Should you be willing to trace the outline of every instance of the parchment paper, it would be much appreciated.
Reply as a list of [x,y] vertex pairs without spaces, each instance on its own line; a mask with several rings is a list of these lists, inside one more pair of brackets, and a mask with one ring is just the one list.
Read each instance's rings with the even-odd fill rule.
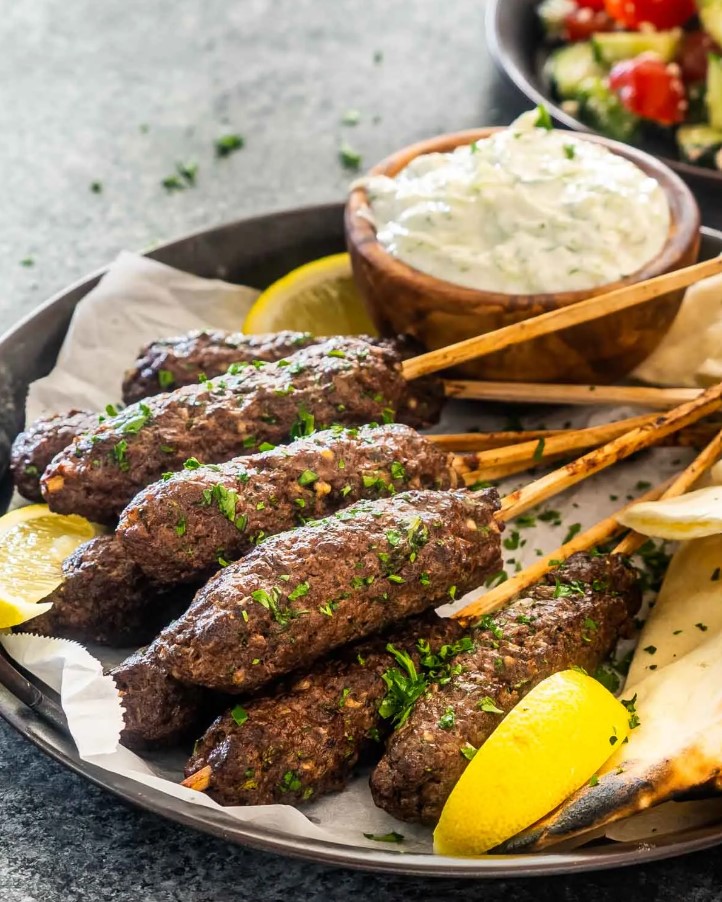
[[[197,278],[131,253],[122,253],[98,286],[78,305],[54,371],[31,386],[27,406],[28,422],[41,414],[76,407],[103,408],[106,403],[117,400],[122,376],[143,343],[203,326],[238,330],[256,292],[247,288]],[[118,745],[122,713],[111,679],[102,674],[126,655],[122,652],[95,647],[87,650],[69,641],[20,634],[0,636],[0,642],[15,660],[59,692],[81,759],[197,805],[219,807],[205,796],[177,785],[188,750],[140,757]],[[533,527],[519,528],[512,524],[507,531],[508,547],[505,551],[506,569],[511,573],[562,544],[569,528],[577,524],[585,528],[623,505],[626,499],[641,493],[638,482],[662,482],[689,460],[691,452],[665,447],[645,453],[591,479],[542,507],[560,511],[562,526],[537,521]],[[300,811],[281,805],[223,809],[229,817],[295,835],[350,845],[380,847],[362,833],[384,834],[394,829],[405,837],[402,845],[382,847],[402,851],[431,851],[431,831],[400,823],[374,807],[368,789],[368,776],[361,773],[344,792],[325,797]],[[450,401],[435,432],[486,431],[508,428],[507,412],[498,406]],[[523,419],[525,428],[580,427],[636,414],[640,411],[620,408],[559,409],[542,412],[537,408]],[[502,484],[503,492],[530,480],[527,473]],[[452,605],[439,610],[446,614]]]

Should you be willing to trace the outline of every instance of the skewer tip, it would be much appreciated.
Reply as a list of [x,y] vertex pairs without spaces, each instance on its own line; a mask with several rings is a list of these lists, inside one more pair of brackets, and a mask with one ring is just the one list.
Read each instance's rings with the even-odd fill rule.
[[211,780],[212,770],[210,764],[202,768],[182,781],[181,785],[185,787],[199,792],[203,792],[209,788]]

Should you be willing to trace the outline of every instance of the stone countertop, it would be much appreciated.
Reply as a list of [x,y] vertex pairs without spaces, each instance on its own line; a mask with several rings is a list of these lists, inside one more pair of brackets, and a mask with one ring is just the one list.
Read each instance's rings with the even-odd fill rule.
[[[36,1],[6,5],[0,25],[0,158],[3,176],[3,214],[0,235],[0,333],[64,285],[104,264],[123,248],[141,249],[203,227],[255,213],[342,198],[350,174],[339,163],[339,145],[345,140],[369,164],[405,143],[443,131],[507,122],[526,107],[522,98],[497,74],[484,46],[483,3],[472,0],[362,0],[183,0]],[[0,899],[5,902],[211,902],[223,900],[419,899],[598,902],[622,896],[636,900],[722,899],[722,858],[715,852],[623,871],[558,879],[487,883],[426,880],[352,873],[243,850],[131,809],[57,765],[0,722]],[[179,164],[198,164],[195,187],[169,193],[160,184]],[[213,142],[224,133],[241,133],[245,147],[225,159],[215,159]],[[344,112],[358,109],[358,125],[341,125]]]

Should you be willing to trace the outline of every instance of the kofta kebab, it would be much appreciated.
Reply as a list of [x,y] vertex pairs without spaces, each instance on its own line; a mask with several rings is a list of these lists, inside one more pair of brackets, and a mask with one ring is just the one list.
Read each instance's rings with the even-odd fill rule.
[[[373,781],[378,801],[403,817],[431,820],[448,783],[407,791],[398,761],[414,754],[413,740],[401,757],[394,750],[439,692],[466,693],[459,678],[488,689],[480,714],[498,716],[549,673],[570,665],[593,666],[607,655],[637,609],[639,594],[633,570],[619,556],[577,557],[540,581],[496,618],[441,620],[430,610],[475,588],[501,567],[500,534],[504,522],[591,474],[658,441],[720,407],[721,385],[662,417],[648,417],[601,448],[500,500],[494,489],[467,491],[457,487],[476,480],[467,460],[451,456],[407,426],[362,424],[397,417],[420,426],[432,419],[443,393],[431,379],[409,385],[403,374],[406,362],[417,368],[426,355],[404,362],[402,351],[390,343],[338,338],[301,348],[273,363],[233,366],[227,375],[141,401],[91,428],[53,458],[41,479],[50,507],[112,523],[121,513],[117,533],[88,542],[67,563],[66,580],[53,596],[54,609],[33,623],[36,631],[62,633],[69,623],[79,637],[113,641],[159,625],[183,609],[198,587],[187,611],[114,672],[126,712],[125,743],[132,746],[174,744],[237,700],[203,738],[188,768],[190,784],[229,802],[302,801],[343,784],[355,762],[393,726],[399,727]],[[464,743],[475,748],[496,721],[459,718]],[[308,713],[306,740],[296,750],[298,767],[289,771],[285,740]],[[394,679],[413,680],[418,684],[419,715],[394,695]],[[257,341],[271,354],[298,335]],[[343,728],[333,756],[318,751]],[[282,743],[272,725],[291,718]],[[93,635],[105,617],[106,636]],[[27,449],[32,428],[16,447]],[[231,726],[249,725],[242,737]]]

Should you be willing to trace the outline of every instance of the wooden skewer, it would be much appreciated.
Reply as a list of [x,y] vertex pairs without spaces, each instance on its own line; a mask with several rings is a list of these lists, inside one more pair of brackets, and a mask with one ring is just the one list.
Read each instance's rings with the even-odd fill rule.
[[444,385],[446,396],[454,398],[536,404],[602,405],[625,404],[663,410],[694,399],[703,393],[701,388],[661,388],[641,386],[610,386],[468,381],[445,381]]
[[204,792],[210,785],[210,781],[212,773],[212,769],[209,764],[188,777],[182,781],[181,785],[200,792]]
[[502,520],[508,520],[587,477],[636,452],[654,444],[664,437],[700,419],[720,407],[722,403],[722,382],[708,389],[698,398],[657,417],[654,422],[639,426],[557,470],[508,495],[502,502],[502,508],[498,515]]
[[[582,533],[560,547],[454,614],[457,619],[467,620],[498,610],[519,594],[541,579],[544,575],[557,567],[559,562],[568,559],[572,554],[590,549],[624,529],[618,521],[619,511]],[[720,431],[687,468],[664,486],[657,486],[623,508],[625,510],[640,502],[664,498],[670,498],[682,495],[696,482],[705,470],[715,463],[722,453],[722,431]],[[614,549],[614,553],[629,555],[634,554],[648,538],[631,531]]]
[[[533,443],[535,450],[540,439],[548,440],[553,437],[576,435],[580,430],[565,429],[553,430],[541,430],[506,431],[487,433],[474,432],[454,434],[426,435],[429,440],[444,450],[461,454],[468,452],[479,452],[527,443]],[[704,423],[681,430],[673,435],[664,437],[658,444],[682,447],[703,447],[718,430],[714,423]]]
[[[690,489],[703,473],[717,461],[722,453],[722,431],[720,431],[699,454],[695,459],[675,480],[661,496],[662,499],[678,497]],[[633,555],[646,541],[648,537],[632,531],[622,541],[614,550],[617,554]]]
[[[531,565],[455,613],[453,618],[465,621],[473,619],[498,610],[522,592],[539,581],[548,573],[554,570],[560,562],[566,560],[577,552],[586,551],[607,540],[624,529],[619,523],[617,518],[622,511],[618,511],[581,533],[549,554],[536,561]],[[655,500],[662,496],[665,486],[656,486],[621,510],[643,501]]]
[[658,415],[647,415],[567,432],[563,434],[520,443],[498,449],[483,451],[474,455],[479,472],[468,474],[476,479],[481,478],[485,468],[532,462],[541,463],[547,461],[550,457],[594,447],[609,441],[639,426],[653,423],[658,419]]
[[523,321],[418,356],[402,362],[402,372],[405,378],[410,380],[472,360],[520,343],[566,328],[596,319],[644,303],[661,295],[684,288],[702,279],[722,273],[722,256],[709,260],[596,296],[566,307],[562,307]]

